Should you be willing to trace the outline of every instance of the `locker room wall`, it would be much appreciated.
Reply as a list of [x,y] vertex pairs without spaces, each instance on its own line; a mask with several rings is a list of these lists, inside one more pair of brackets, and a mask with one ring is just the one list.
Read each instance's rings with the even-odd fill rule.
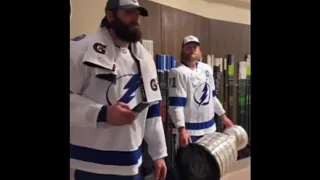
[[141,30],[143,35],[143,39],[147,39],[155,41],[154,42],[154,50],[154,54],[161,54],[162,52],[162,38],[161,34],[162,30],[161,29],[161,25],[162,5],[152,2],[148,0],[140,0],[140,5],[141,5],[147,9],[148,9],[149,15],[148,17],[142,17],[141,20]]
[[[214,54],[218,57],[222,57],[232,52],[235,56],[237,61],[243,60],[245,54],[250,53],[250,25],[243,24],[224,21],[206,18],[201,16],[160,4],[152,2],[148,0],[140,0],[140,4],[149,9],[150,16],[142,20],[141,25],[144,38],[154,40],[155,53],[170,54],[179,59],[182,39],[186,36],[191,34],[197,36],[201,43],[202,51],[204,55],[210,54]],[[206,62],[205,57],[203,62]]]
[[182,42],[183,38],[188,35],[193,35],[199,38],[201,44],[202,54],[209,54],[210,48],[209,50],[210,44],[209,34],[210,26],[210,19],[203,17],[170,7],[162,5],[162,16],[161,20],[162,26],[161,31],[162,29],[162,53],[172,55],[178,59],[180,59],[180,54]]
[[226,21],[215,20],[211,19],[210,22],[210,54],[213,54],[218,57],[222,57],[226,55],[231,53],[235,55],[236,59],[236,61],[244,60],[245,53],[246,54],[250,54],[251,50],[250,51],[251,34],[250,25],[246,25],[242,24],[226,22]]
[[233,22],[250,25],[250,0],[149,0],[151,1],[165,5],[171,7],[184,11],[193,13],[207,18],[221,20],[231,22]]
[[[234,22],[244,24],[250,24],[250,0],[199,0],[195,1],[187,0],[147,0],[152,1],[188,12],[212,19],[216,19],[230,22]],[[105,5],[107,0],[71,0],[72,6],[72,18],[70,22],[70,36],[73,37],[82,33],[89,33],[95,31],[99,25],[101,17],[103,17],[104,13],[103,9]],[[241,3],[241,1],[246,1],[247,3]]]
[[106,4],[106,0],[71,0],[72,6],[72,16],[70,22],[70,36],[71,38],[81,34],[84,34],[96,32],[99,27],[102,17],[104,17],[104,8]]
[[[162,4],[155,3],[149,0],[140,0],[140,4],[146,7],[149,11],[150,16],[146,18],[142,18],[141,27],[144,39],[150,39],[154,41],[154,53],[170,54],[178,58],[180,54],[181,42],[183,37],[187,35],[192,34],[200,38],[202,46],[202,50],[204,54],[214,54],[221,56],[230,53],[234,53],[238,57],[243,57],[245,53],[250,53],[250,25],[236,23],[206,18],[192,13],[176,9],[168,6],[162,5],[167,2],[164,0],[159,0]],[[70,36],[72,37],[84,33],[90,33],[94,32],[98,29],[101,19],[104,15],[104,7],[107,0],[94,0],[90,1],[84,0],[72,0],[72,5],[73,9],[72,14],[72,18],[70,22]],[[206,1],[210,2],[212,4],[203,4],[211,7],[214,2],[220,0],[199,0],[203,3],[193,8],[195,9]],[[191,6],[188,0],[178,0],[174,2],[184,2],[184,8]],[[226,12],[225,8],[226,19],[230,19],[230,12]],[[235,10],[234,14],[239,15],[240,13]],[[232,0],[228,0],[224,2],[231,1]],[[213,15],[217,16],[214,12]],[[195,13],[199,13],[197,10]]]

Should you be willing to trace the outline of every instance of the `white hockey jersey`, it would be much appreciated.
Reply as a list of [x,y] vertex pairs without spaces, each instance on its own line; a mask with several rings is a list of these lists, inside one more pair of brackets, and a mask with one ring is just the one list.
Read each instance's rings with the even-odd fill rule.
[[225,113],[224,109],[219,101],[216,96],[215,89],[213,74],[213,70],[210,66],[206,64],[201,62],[197,62],[197,68],[193,70],[183,64],[179,64],[169,72],[169,113],[172,120],[176,128],[185,127],[188,131],[191,136],[201,136],[207,133],[215,132],[216,128],[214,117],[215,113],[219,115],[219,116]]
[[[157,78],[155,65],[151,56],[143,47],[140,43],[133,44],[128,48],[121,48],[115,46],[108,31],[102,27],[96,34],[88,35],[83,35],[70,41],[70,149],[70,168],[97,174],[110,175],[115,180],[119,177],[132,177],[138,174],[138,169],[142,162],[141,146],[143,139],[148,143],[148,150],[153,160],[167,156],[167,150],[162,122],[160,114],[160,107],[159,103],[161,96],[156,80]],[[154,103],[141,112],[138,117],[131,125],[119,126],[113,126],[107,123],[105,115],[106,106],[114,104],[119,101],[126,103],[132,108],[142,102],[150,102]],[[144,74],[148,68],[155,71],[146,78]],[[145,90],[145,95],[142,90],[143,86]],[[144,99],[151,96],[153,99]],[[138,71],[140,67],[143,71]],[[144,81],[149,78],[149,82]]]

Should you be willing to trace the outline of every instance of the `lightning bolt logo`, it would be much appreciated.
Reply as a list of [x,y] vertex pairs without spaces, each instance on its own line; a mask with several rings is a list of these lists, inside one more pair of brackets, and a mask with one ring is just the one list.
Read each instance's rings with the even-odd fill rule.
[[209,85],[206,83],[204,83],[204,86],[202,90],[202,94],[198,102],[198,97],[197,99],[195,95],[194,98],[194,99],[197,104],[198,104],[198,109],[201,105],[202,106],[209,104],[210,99],[206,101],[205,101],[208,97],[209,93],[208,95],[209,89]]
[[208,90],[208,87],[205,83],[203,90],[202,91],[203,93],[201,97],[200,98],[200,102],[198,108],[199,108],[207,97],[208,95],[207,96],[208,92],[207,94]]
[[138,88],[140,85],[140,79],[138,74],[136,74],[132,75],[132,76],[124,87],[124,88],[122,89],[127,90],[120,99],[119,101],[124,103],[128,103],[135,97],[134,93]]

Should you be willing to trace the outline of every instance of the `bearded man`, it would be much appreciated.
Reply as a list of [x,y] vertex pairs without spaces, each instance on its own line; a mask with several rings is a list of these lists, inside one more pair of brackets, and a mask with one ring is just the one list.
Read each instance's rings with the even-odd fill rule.
[[70,179],[79,180],[141,180],[139,169],[142,163],[142,154],[141,145],[144,139],[148,146],[148,152],[154,161],[155,173],[155,179],[164,180],[166,176],[166,165],[164,159],[167,155],[167,150],[163,126],[160,114],[160,107],[161,95],[157,81],[156,67],[152,57],[143,47],[140,42],[141,38],[141,32],[139,28],[140,16],[148,16],[148,11],[135,0],[108,0],[105,9],[105,16],[97,33],[81,35],[70,40]]

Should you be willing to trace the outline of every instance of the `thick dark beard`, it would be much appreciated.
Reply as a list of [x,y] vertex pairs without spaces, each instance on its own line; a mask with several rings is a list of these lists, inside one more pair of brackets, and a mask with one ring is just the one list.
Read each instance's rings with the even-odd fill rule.
[[192,55],[192,53],[188,53],[188,54],[183,52],[182,50],[181,55],[181,60],[184,61],[189,61]]
[[141,40],[142,35],[141,31],[139,27],[135,27],[136,25],[137,24],[127,25],[120,20],[119,18],[115,18],[115,20],[114,21],[110,23],[110,28],[113,29],[114,32],[117,37],[122,40],[131,43],[135,43]]

